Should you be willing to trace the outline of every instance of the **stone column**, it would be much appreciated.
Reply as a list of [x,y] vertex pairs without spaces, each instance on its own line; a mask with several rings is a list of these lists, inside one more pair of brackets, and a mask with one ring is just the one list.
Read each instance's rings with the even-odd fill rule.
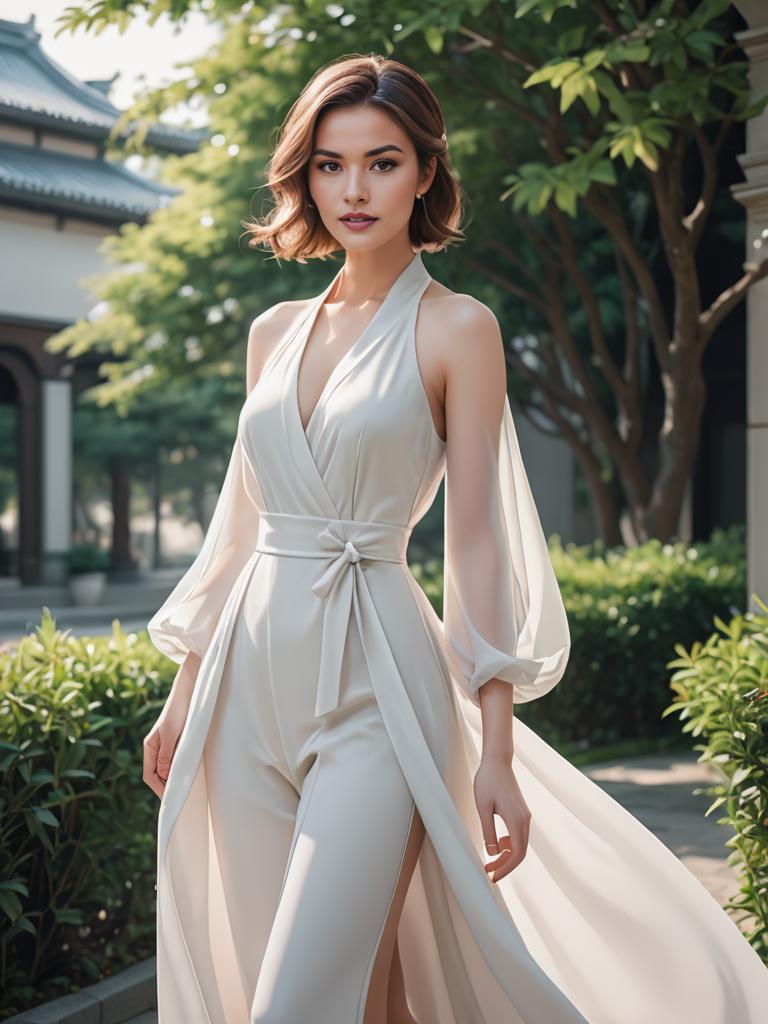
[[[760,610],[750,597],[754,592],[768,604],[768,345],[765,340],[768,321],[768,278],[749,289],[747,304],[747,539],[748,574],[747,607],[754,611]],[[768,109],[746,123],[746,152],[738,158],[747,181],[731,186],[734,197],[745,206],[747,215],[746,262],[759,262],[768,258]],[[768,93],[768,6],[764,0],[739,0],[735,5],[750,26],[735,38],[743,48],[751,63],[750,81],[753,101]]]
[[71,383],[65,380],[42,380],[41,385],[41,549],[40,582],[44,584],[62,584],[66,579],[65,555],[70,546],[72,530],[72,409]]

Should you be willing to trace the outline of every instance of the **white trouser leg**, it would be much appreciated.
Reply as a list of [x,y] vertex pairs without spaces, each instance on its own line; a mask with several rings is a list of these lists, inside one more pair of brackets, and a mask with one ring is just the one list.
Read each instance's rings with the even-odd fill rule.
[[397,881],[415,806],[374,701],[370,701],[318,738],[319,748],[303,788],[294,840],[282,891],[262,963],[251,1009],[252,1024],[362,1024],[370,975]]

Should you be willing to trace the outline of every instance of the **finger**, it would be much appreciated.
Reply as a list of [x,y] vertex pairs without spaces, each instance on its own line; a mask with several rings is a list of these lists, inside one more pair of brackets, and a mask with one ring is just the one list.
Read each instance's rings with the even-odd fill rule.
[[499,850],[494,819],[494,809],[493,804],[489,804],[480,811],[480,818],[482,830],[486,851],[490,855],[495,855]]
[[483,866],[487,872],[494,870],[502,864],[506,863],[510,856],[512,856],[512,851],[508,850],[503,850],[495,860],[491,860]]
[[168,750],[168,744],[162,744],[158,753],[156,765],[156,772],[159,778],[165,783],[167,780],[171,764],[171,755]]
[[492,869],[506,858],[505,856],[511,852],[511,840],[509,835],[499,837],[498,842],[499,853],[502,855],[494,861],[489,861],[485,866],[486,870]]
[[155,773],[155,754],[151,746],[146,741],[143,746],[143,781],[152,788],[152,784]]
[[491,880],[495,882],[505,877],[519,865],[524,858],[524,852],[514,851],[499,868],[493,876]]
[[527,850],[527,843],[516,843],[509,851],[509,855],[503,859],[502,863],[496,862],[499,864],[497,872],[492,877],[491,879],[494,883],[504,877],[517,867],[524,860]]
[[484,865],[484,870],[489,874],[498,868],[499,868],[505,859],[505,857],[500,857],[493,861],[490,861]]
[[155,748],[150,743],[144,743],[143,773],[143,779],[153,792],[161,799],[164,787],[163,781],[158,777],[156,769],[156,761],[157,753]]
[[513,871],[521,861],[511,856],[506,863],[500,867],[498,871],[491,877],[491,881],[495,883],[501,880]]

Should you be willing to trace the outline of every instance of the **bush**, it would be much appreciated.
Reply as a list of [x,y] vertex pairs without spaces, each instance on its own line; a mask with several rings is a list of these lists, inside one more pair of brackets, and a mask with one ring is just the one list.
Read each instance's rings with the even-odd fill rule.
[[0,657],[0,1008],[3,1017],[95,981],[155,953],[155,874],[157,798],[142,781],[142,741],[160,712],[177,667],[146,640],[121,631],[115,619],[111,637],[78,638],[57,630],[48,610],[44,608],[39,628]]
[[[699,791],[715,797],[706,814],[724,806],[727,813],[717,821],[732,827],[736,834],[725,844],[733,849],[727,862],[737,869],[741,883],[740,892],[725,907],[741,914],[740,923],[754,949],[768,964],[768,616],[749,613],[735,616],[728,624],[716,618],[717,633],[713,633],[704,643],[695,642],[689,650],[676,644],[678,658],[668,662],[668,667],[676,669],[670,683],[678,698],[663,711],[665,716],[678,711],[684,732],[706,740],[694,747],[703,753],[699,760],[715,764],[723,774],[725,782]],[[768,607],[756,598],[765,613]]]
[[107,571],[110,566],[110,556],[107,552],[92,544],[79,544],[70,548],[66,555],[66,563],[69,573],[73,575],[96,572]]
[[[626,739],[650,739],[680,735],[678,730],[661,719],[669,700],[668,660],[678,643],[689,645],[710,633],[715,616],[728,616],[742,609],[746,593],[745,529],[741,526],[715,532],[709,542],[665,544],[653,540],[637,548],[606,548],[600,543],[562,547],[556,537],[550,541],[550,552],[568,615],[572,644],[565,678],[543,699],[519,705],[515,712],[549,742],[558,746],[571,743],[584,747],[607,745]],[[435,558],[413,572],[441,616],[442,566]]]

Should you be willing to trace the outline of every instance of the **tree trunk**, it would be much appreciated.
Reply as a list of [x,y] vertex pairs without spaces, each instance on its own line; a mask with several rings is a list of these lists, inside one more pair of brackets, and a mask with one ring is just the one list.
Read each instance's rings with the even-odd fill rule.
[[112,570],[118,573],[136,569],[136,563],[131,554],[130,545],[130,475],[127,461],[119,457],[113,459],[110,466],[111,474],[113,518],[112,545]]

